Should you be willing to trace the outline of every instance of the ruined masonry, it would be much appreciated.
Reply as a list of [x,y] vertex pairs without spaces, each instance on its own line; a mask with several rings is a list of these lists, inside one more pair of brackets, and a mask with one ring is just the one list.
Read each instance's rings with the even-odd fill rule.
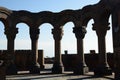
[[[7,38],[7,50],[5,55],[0,56],[0,60],[4,60],[2,65],[1,63],[0,70],[5,70],[5,73],[1,71],[0,76],[1,77],[5,76],[7,74],[17,74],[17,70],[15,65],[14,62],[15,62],[14,57],[15,59],[14,50],[14,41],[18,32],[18,28],[15,28],[17,24],[22,22],[28,25],[29,27],[29,32],[31,40],[31,50],[32,60],[30,68],[30,72],[33,73],[40,73],[40,66],[37,61],[38,49],[37,44],[38,46],[38,40],[40,33],[40,28],[39,30],[40,25],[44,24],[45,23],[50,23],[53,27],[52,32],[54,41],[55,49],[54,47],[55,53],[54,51],[55,56],[52,72],[55,73],[60,74],[58,73],[63,73],[64,69],[63,62],[62,64],[61,47],[61,41],[63,34],[63,28],[66,23],[70,21],[74,22],[73,32],[75,35],[77,42],[77,46],[76,44],[77,50],[76,49],[77,55],[78,59],[79,58],[76,65],[74,69],[74,74],[80,74],[82,75],[90,71],[89,70],[89,69],[85,62],[83,44],[84,39],[88,22],[92,19],[94,21],[92,29],[95,31],[98,38],[99,61],[99,65],[95,68],[94,73],[96,75],[111,75],[113,71],[114,71],[115,75],[115,79],[120,79],[120,0],[100,0],[100,2],[96,4],[86,6],[81,9],[77,10],[64,10],[60,12],[56,13],[48,11],[43,11],[38,13],[34,13],[27,11],[19,10],[21,11],[10,10],[3,7],[0,7],[0,19],[3,23],[4,24],[5,32],[4,32]],[[114,55],[115,63],[114,61],[115,66],[115,70],[113,70],[109,67],[107,60],[106,49],[105,37],[108,30],[110,29],[109,24],[112,24],[113,44]],[[109,17],[112,16],[112,23],[109,23]]]

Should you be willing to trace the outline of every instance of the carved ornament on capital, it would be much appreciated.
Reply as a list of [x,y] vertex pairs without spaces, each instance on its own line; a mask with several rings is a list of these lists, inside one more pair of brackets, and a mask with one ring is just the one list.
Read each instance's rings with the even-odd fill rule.
[[33,40],[37,40],[39,38],[39,34],[40,32],[38,28],[30,28],[30,38]]
[[96,30],[96,32],[99,38],[100,37],[105,37],[107,30],[109,30],[110,29],[109,24],[110,23],[102,24],[95,24],[97,23],[93,24],[93,30]]
[[79,39],[83,39],[84,38],[87,31],[86,32],[86,27],[82,26],[83,27],[74,27],[73,29],[73,33],[75,33],[76,38]]
[[13,39],[14,40],[16,36],[16,35],[18,32],[18,28],[14,28],[10,27],[9,28],[5,28],[5,33],[7,37],[7,39]]
[[52,33],[55,40],[61,40],[63,35],[63,31],[62,28],[54,28],[53,30],[52,28]]

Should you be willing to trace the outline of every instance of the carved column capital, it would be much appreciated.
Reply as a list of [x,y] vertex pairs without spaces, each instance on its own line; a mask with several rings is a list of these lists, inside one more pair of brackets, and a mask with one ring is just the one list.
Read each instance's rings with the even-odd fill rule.
[[55,47],[54,45],[55,49],[54,48],[55,52],[55,57],[53,66],[52,71],[54,73],[63,73],[63,69],[64,70],[61,57],[62,57],[61,54],[61,41],[63,33],[63,32],[62,28],[55,28],[51,30],[53,31],[52,32],[55,43]]
[[38,28],[30,28],[30,38],[33,40],[37,40],[39,38],[39,34],[40,32]]
[[99,38],[100,37],[105,37],[107,30],[109,30],[110,29],[109,24],[109,23],[104,24],[100,24],[94,23],[93,26],[93,30],[96,30],[96,32]]
[[81,27],[74,27],[73,29],[73,33],[75,33],[76,38],[79,39],[83,39],[86,33],[87,32],[85,27],[83,26]]
[[[18,28],[12,27],[8,27],[10,28],[5,28],[5,32],[7,39],[7,52],[5,52],[9,54],[6,54],[6,59],[7,57],[6,63],[8,67],[9,67],[11,68],[7,69],[6,73],[9,74],[17,74],[17,70],[15,65],[14,62],[15,58],[14,51],[14,42],[16,35],[18,32]],[[12,69],[12,73],[11,71]]]
[[18,32],[18,28],[14,28],[10,27],[12,28],[5,28],[5,33],[4,31],[5,35],[6,33],[7,39],[15,39],[16,35]]
[[55,40],[61,40],[63,35],[63,31],[62,28],[54,28],[53,30],[52,28],[52,33]]

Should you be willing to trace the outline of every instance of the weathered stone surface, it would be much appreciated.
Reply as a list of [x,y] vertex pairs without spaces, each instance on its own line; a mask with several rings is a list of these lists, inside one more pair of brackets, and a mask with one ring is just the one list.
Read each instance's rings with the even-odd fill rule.
[[[63,68],[61,58],[62,60],[61,53],[61,41],[63,34],[63,25],[68,22],[71,21],[73,22],[76,28],[74,30],[77,40],[77,53],[80,58],[79,60],[82,64],[86,63],[84,62],[84,58],[83,39],[85,35],[85,29],[90,19],[93,19],[95,26],[94,24],[93,30],[97,30],[96,31],[98,37],[99,55],[99,63],[103,65],[103,63],[107,64],[106,58],[105,41],[106,30],[110,27],[108,27],[109,19],[110,15],[112,15],[112,19],[113,23],[112,27],[113,33],[113,45],[116,62],[115,63],[115,68],[117,72],[115,72],[115,76],[116,75],[120,74],[118,71],[120,67],[120,59],[120,55],[119,47],[120,49],[119,40],[119,31],[120,33],[119,26],[120,26],[119,21],[120,21],[119,18],[120,1],[118,0],[100,0],[100,2],[96,4],[86,6],[81,9],[77,10],[64,10],[60,12],[56,13],[48,11],[38,12],[39,13],[34,13],[27,11],[22,11],[24,10],[18,11],[11,10],[1,7],[0,8],[0,17],[5,26],[5,32],[8,42],[7,49],[10,56],[9,56],[8,60],[10,65],[14,66],[14,41],[16,37],[17,31],[18,33],[16,26],[18,23],[23,22],[27,24],[29,26],[30,30],[31,43],[32,47],[32,52],[31,54],[33,55],[32,60],[33,58],[32,64],[34,69],[32,70],[38,70],[37,58],[38,52],[37,47],[38,43],[39,31],[39,26],[44,23],[49,23],[54,27],[52,31],[53,36],[55,43],[55,58],[53,68],[54,72],[56,70],[58,70],[58,73],[63,71]],[[80,34],[79,32],[80,30]]]

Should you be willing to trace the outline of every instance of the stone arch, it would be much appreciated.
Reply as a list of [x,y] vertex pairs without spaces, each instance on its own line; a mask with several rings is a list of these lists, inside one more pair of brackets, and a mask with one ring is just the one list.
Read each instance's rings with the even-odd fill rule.
[[12,13],[10,17],[12,19],[11,22],[11,27],[16,27],[16,25],[20,23],[24,23],[28,25],[28,27],[32,27],[34,24],[34,18],[32,17],[33,15],[33,13],[26,11],[20,10],[22,11],[13,11],[13,15]]
[[2,7],[0,7],[0,21],[2,21],[5,27],[8,27],[9,26],[9,22],[8,18],[13,12],[10,10],[6,8]]
[[[35,19],[31,17],[32,15],[33,14],[27,11],[13,11],[13,13],[10,17],[12,18],[11,22],[12,21],[10,26],[12,27],[10,28],[16,28],[17,27],[17,25],[22,23],[26,25],[28,26],[26,27],[30,27],[28,28],[33,27],[33,23],[34,23],[32,19]],[[18,30],[20,27],[17,28]],[[19,30],[18,33],[19,35]],[[17,36],[16,35],[16,37],[17,37]]]
[[[66,23],[70,22],[74,22],[72,23],[75,24],[76,18],[79,16],[76,14],[76,12],[78,10],[64,10],[59,13],[61,18],[60,17],[59,24],[62,28]],[[77,15],[77,17],[76,16],[74,15]]]
[[4,14],[9,15],[13,12],[12,11],[4,7],[0,7],[0,12],[2,13],[6,13]]
[[81,20],[80,20],[82,24],[82,26],[86,26],[87,28],[87,25],[92,18],[94,22],[94,15],[93,17],[94,12],[93,14],[93,7],[95,6],[91,5],[89,5],[84,7],[83,7],[81,11],[82,12],[81,16]]
[[[45,23],[50,23],[53,27],[53,13],[49,11],[45,11],[37,13],[38,15],[37,14],[38,20],[37,18],[36,26],[40,26]],[[38,18],[38,16],[39,16],[39,17]]]

